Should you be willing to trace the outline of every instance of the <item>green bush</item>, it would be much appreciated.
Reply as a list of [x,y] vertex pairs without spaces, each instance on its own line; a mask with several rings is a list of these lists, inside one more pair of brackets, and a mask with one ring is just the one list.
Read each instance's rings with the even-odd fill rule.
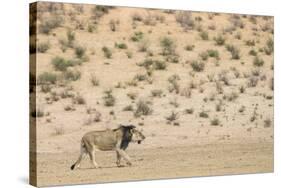
[[103,97],[104,103],[104,105],[108,107],[110,106],[114,106],[116,101],[115,97],[113,96],[112,91],[111,89],[104,91],[105,96]]
[[55,84],[57,82],[58,76],[56,74],[47,72],[42,73],[40,76],[39,74],[38,80],[38,84]]
[[205,66],[206,65],[202,62],[194,61],[190,64],[193,70],[194,71],[198,72],[202,72],[204,70]]
[[50,47],[50,43],[48,42],[41,42],[43,43],[39,43],[37,46],[37,51],[40,53],[45,53]]
[[175,50],[176,46],[174,42],[171,38],[167,37],[165,37],[161,39],[160,44],[162,48],[162,55],[167,56],[167,55],[171,55],[175,54]]
[[226,39],[221,35],[216,36],[218,37],[214,37],[214,41],[216,42],[216,45],[220,46],[224,45]]
[[102,50],[104,52],[104,56],[109,59],[112,57],[112,51],[107,47],[103,47]]
[[208,32],[204,31],[203,31],[201,32],[200,32],[199,36],[200,36],[202,40],[209,40],[209,37]]
[[259,57],[255,57],[253,61],[253,65],[259,67],[263,66],[264,64],[264,60],[263,59]]
[[81,58],[85,57],[86,49],[85,47],[80,46],[76,46],[75,49],[75,53],[77,58],[81,59]]
[[152,110],[148,103],[148,102],[141,100],[136,104],[136,109],[134,113],[135,117],[138,117],[142,115],[146,116],[151,114],[152,112]]
[[126,44],[124,43],[115,43],[115,47],[121,49],[127,49],[128,48]]
[[233,45],[228,45],[230,44],[226,45],[227,52],[228,50],[231,54],[232,59],[238,60],[239,58],[240,60],[240,50],[236,47]]
[[132,41],[137,42],[141,41],[142,40],[144,36],[143,32],[135,32],[133,36],[131,38]]
[[64,74],[64,78],[69,81],[76,81],[80,79],[81,77],[81,72],[80,72],[76,70],[75,71],[71,70],[67,70]]
[[62,71],[66,71],[68,67],[72,67],[77,65],[81,65],[82,62],[78,60],[66,60],[63,58],[58,56],[52,59],[52,65],[54,66],[55,70]]

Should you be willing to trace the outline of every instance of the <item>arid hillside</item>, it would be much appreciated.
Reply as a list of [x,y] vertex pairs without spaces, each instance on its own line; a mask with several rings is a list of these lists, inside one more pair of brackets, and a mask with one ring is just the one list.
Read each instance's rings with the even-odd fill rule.
[[[208,144],[238,144],[273,145],[273,72],[274,66],[273,17],[217,13],[212,13],[101,6],[72,4],[38,3],[36,11],[31,16],[31,58],[36,57],[36,75],[31,73],[31,78],[38,78],[31,95],[37,94],[35,107],[31,112],[31,121],[37,121],[37,152],[50,154],[59,153],[74,153],[71,158],[78,156],[81,136],[88,131],[106,129],[116,127],[120,124],[134,124],[147,136],[142,145],[131,145],[129,150],[140,150],[182,147],[205,146],[207,151]],[[273,151],[271,147],[266,160],[273,164]],[[271,171],[272,166],[263,171]],[[91,180],[80,180],[85,183]],[[54,184],[62,183],[54,180]]]

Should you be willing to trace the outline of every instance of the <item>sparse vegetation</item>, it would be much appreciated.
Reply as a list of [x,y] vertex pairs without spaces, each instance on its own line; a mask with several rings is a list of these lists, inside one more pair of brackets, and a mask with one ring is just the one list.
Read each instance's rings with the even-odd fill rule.
[[38,84],[54,84],[56,83],[58,78],[57,74],[52,73],[48,72],[43,72],[45,73],[40,74],[37,81]]
[[212,126],[216,126],[220,125],[220,120],[217,118],[215,118],[211,120],[211,124]]
[[153,111],[150,106],[149,103],[149,102],[142,100],[140,100],[136,105],[136,109],[134,113],[135,118],[136,117],[139,117],[143,115],[146,116],[152,114],[152,110]]
[[230,44],[226,45],[226,49],[231,53],[231,58],[236,60],[240,59],[240,50],[236,47],[233,45],[228,45]]
[[104,93],[104,98],[103,96],[104,104],[105,106],[110,107],[115,105],[116,100],[112,93],[112,91],[110,88],[109,90],[105,90]]
[[206,113],[208,112],[202,111],[199,113],[199,117],[204,118],[208,118],[210,116]]
[[253,65],[257,67],[260,67],[264,65],[264,60],[261,58],[256,56],[253,61]]
[[203,71],[205,67],[205,63],[198,61],[192,61],[191,64],[190,64],[193,70],[193,71],[198,72],[202,72]]
[[50,43],[48,42],[40,42],[42,43],[38,43],[37,50],[39,53],[43,53],[47,52],[48,49],[49,51],[50,47]]
[[102,50],[104,52],[104,56],[109,59],[112,58],[112,51],[107,47],[103,47]]
[[81,72],[77,70],[67,70],[64,74],[64,78],[69,81],[76,81],[80,79],[81,77]]
[[227,40],[221,35],[216,36],[218,37],[214,37],[214,42],[215,40],[216,45],[221,46],[225,44],[225,40]]
[[169,37],[165,37],[161,39],[160,44],[162,48],[162,55],[166,56],[170,55],[174,55],[175,54],[175,50],[176,46],[174,41],[170,38]]

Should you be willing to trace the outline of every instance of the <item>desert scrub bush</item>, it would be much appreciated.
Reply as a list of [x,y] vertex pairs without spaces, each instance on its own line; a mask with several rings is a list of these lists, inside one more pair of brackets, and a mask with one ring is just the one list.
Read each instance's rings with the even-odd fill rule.
[[144,39],[140,41],[138,45],[138,50],[141,52],[147,52],[149,48],[150,44],[149,40],[148,39]]
[[209,56],[207,52],[201,52],[200,54],[199,52],[199,57],[204,61],[208,60]]
[[76,81],[80,79],[81,77],[81,72],[77,70],[66,70],[68,71],[64,72],[64,78],[69,81]]
[[156,70],[165,70],[167,66],[166,62],[158,60],[155,60],[153,64],[153,68]]
[[138,93],[134,92],[131,92],[127,93],[127,95],[131,100],[135,100],[138,96]]
[[151,93],[152,97],[161,97],[163,93],[164,92],[160,89],[155,89],[151,90]]
[[187,11],[177,11],[176,16],[175,14],[176,21],[182,26],[185,31],[190,30],[194,29],[195,23],[192,17],[192,13]]
[[216,81],[215,84],[217,93],[220,94],[224,93],[223,92],[223,88],[222,85],[220,81]]
[[103,99],[104,101],[104,105],[108,107],[116,105],[115,104],[116,100],[112,93],[112,91],[110,88],[109,90],[105,90],[104,93]]
[[209,40],[209,35],[207,31],[203,31],[199,33],[200,38],[203,40]]
[[227,86],[231,85],[230,84],[229,77],[228,79],[227,71],[224,70],[222,71],[218,74],[218,80],[222,82]]
[[134,109],[132,105],[128,105],[124,107],[123,110],[124,111],[134,111]]
[[255,46],[255,40],[246,40],[245,43],[247,46]]
[[257,51],[254,50],[256,49],[251,49],[248,54],[252,56],[257,56]]
[[203,111],[202,110],[199,114],[199,117],[204,118],[208,118],[209,116],[207,112]]
[[167,66],[166,62],[159,60],[147,59],[146,58],[143,62],[138,64],[140,66],[142,66],[146,68],[146,70],[154,69],[155,70],[165,70]]
[[143,81],[147,80],[147,75],[145,74],[137,74],[134,76],[134,80],[139,81]]
[[202,72],[203,71],[205,67],[205,63],[204,63],[200,61],[192,61],[191,64],[190,64],[193,70],[193,71],[198,72]]
[[185,48],[186,51],[193,51],[193,50],[195,47],[195,45],[186,45]]
[[175,91],[175,92],[177,95],[180,91],[180,86],[178,82],[178,80],[180,80],[179,76],[175,74],[175,75],[170,76],[168,79],[169,84],[168,88],[169,92],[171,92]]
[[98,78],[93,74],[91,74],[90,78],[90,82],[91,82],[93,86],[99,86],[100,82]]
[[188,87],[184,87],[182,90],[181,88],[180,95],[183,96],[187,98],[190,98],[192,94],[192,90]]
[[143,32],[134,32],[133,36],[131,38],[132,41],[137,42],[141,41],[142,40],[144,36]]
[[223,96],[224,100],[225,98],[226,100],[232,102],[230,101],[234,101],[240,96],[235,92],[230,92],[232,93]]
[[179,113],[177,113],[173,111],[172,111],[170,115],[164,118],[170,122],[172,122],[178,119],[179,117]]
[[122,49],[127,49],[128,47],[126,43],[115,43],[115,48]]
[[127,51],[126,54],[129,59],[131,59],[133,57],[133,53],[131,51]]
[[64,20],[61,16],[53,16],[48,19],[45,19],[39,26],[39,32],[44,34],[48,34],[54,29],[61,26],[63,24]]
[[120,21],[119,20],[115,20],[111,19],[109,23],[109,27],[112,32],[118,31],[117,30],[120,23]]
[[240,50],[236,47],[233,45],[231,45],[227,44],[226,46],[227,52],[228,50],[231,54],[231,58],[236,60],[240,59]]
[[193,114],[194,110],[193,108],[188,108],[187,110],[186,108],[184,112],[187,114]]
[[53,67],[54,65],[55,70],[60,71],[66,71],[68,67],[72,67],[77,65],[81,65],[83,63],[79,60],[67,60],[61,57],[57,56],[58,57],[53,58],[51,64],[52,62]]
[[131,16],[132,21],[136,21],[141,22],[143,20],[142,16],[138,13],[133,13]]
[[216,37],[214,37],[214,42],[215,40],[216,45],[221,46],[225,44],[225,39],[226,41],[225,37],[221,36],[223,35],[221,34]]
[[248,87],[256,87],[258,83],[259,79],[257,77],[253,76],[251,76],[250,78],[249,76],[248,84],[247,82]]
[[150,103],[146,101],[142,100],[141,100],[139,101],[138,101],[136,105],[136,109],[134,113],[135,118],[136,117],[139,117],[143,115],[146,116],[152,114],[153,111],[151,107],[150,108]]
[[105,47],[102,48],[103,53],[104,51],[104,56],[109,59],[112,58],[112,52],[109,48],[105,46]]
[[75,50],[75,54],[77,58],[82,59],[84,57],[85,57],[86,52],[86,48],[81,46],[77,46],[73,49]]
[[243,113],[245,110],[246,108],[243,104],[238,110],[239,113]]
[[220,124],[220,120],[217,118],[215,118],[211,120],[210,123],[212,126],[219,126]]
[[85,100],[83,96],[82,98],[82,96],[78,94],[74,99],[73,97],[73,103],[76,104],[82,105],[86,104],[86,100]]
[[272,123],[271,119],[270,118],[266,118],[264,121],[264,128],[268,128],[271,127]]
[[93,7],[91,11],[92,13],[92,19],[97,20],[109,12],[109,10],[113,8],[114,7],[108,6],[96,5],[96,6],[94,9]]
[[260,67],[264,65],[264,60],[261,58],[256,56],[253,61],[253,65],[257,67]]
[[67,38],[67,46],[71,48],[73,47],[75,39],[75,32],[69,29],[66,34]]
[[50,49],[50,43],[48,42],[40,42],[42,43],[38,43],[37,47],[37,51],[40,53],[44,53],[47,52],[48,49]]
[[51,92],[51,88],[52,89],[50,85],[48,84],[45,84],[41,85],[41,92],[46,93],[47,93]]
[[246,89],[243,85],[239,87],[239,92],[241,93],[245,93]]
[[209,49],[208,51],[207,49],[207,52],[210,58],[211,57],[216,58],[218,61],[219,57],[219,52],[216,50]]
[[165,37],[160,40],[160,44],[162,48],[162,55],[167,56],[167,55],[171,55],[175,54],[175,50],[176,46],[175,42],[170,38],[169,37]]
[[267,55],[271,55],[274,51],[274,42],[272,38],[269,38],[266,42],[266,46],[264,47],[264,51]]
[[57,74],[48,72],[43,72],[45,73],[40,74],[38,78],[37,84],[55,84],[57,82],[58,78]]

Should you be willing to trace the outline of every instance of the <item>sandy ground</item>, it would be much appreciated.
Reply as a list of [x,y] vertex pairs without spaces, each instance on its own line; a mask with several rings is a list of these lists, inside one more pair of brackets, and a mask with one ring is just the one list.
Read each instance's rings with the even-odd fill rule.
[[200,145],[193,145],[182,147],[178,147],[143,149],[137,150],[129,149],[128,153],[133,159],[133,166],[117,168],[115,162],[115,152],[97,152],[97,160],[102,168],[100,169],[93,169],[89,161],[88,156],[82,163],[80,169],[71,171],[69,167],[76,159],[78,153],[71,153],[51,154],[43,153],[38,155],[38,162],[40,171],[38,175],[39,186],[70,184],[78,184],[95,183],[139,180],[158,179],[203,176],[226,175],[235,174],[258,173],[273,172],[273,146],[272,142],[265,142],[261,143],[245,143],[241,144],[223,143]]

